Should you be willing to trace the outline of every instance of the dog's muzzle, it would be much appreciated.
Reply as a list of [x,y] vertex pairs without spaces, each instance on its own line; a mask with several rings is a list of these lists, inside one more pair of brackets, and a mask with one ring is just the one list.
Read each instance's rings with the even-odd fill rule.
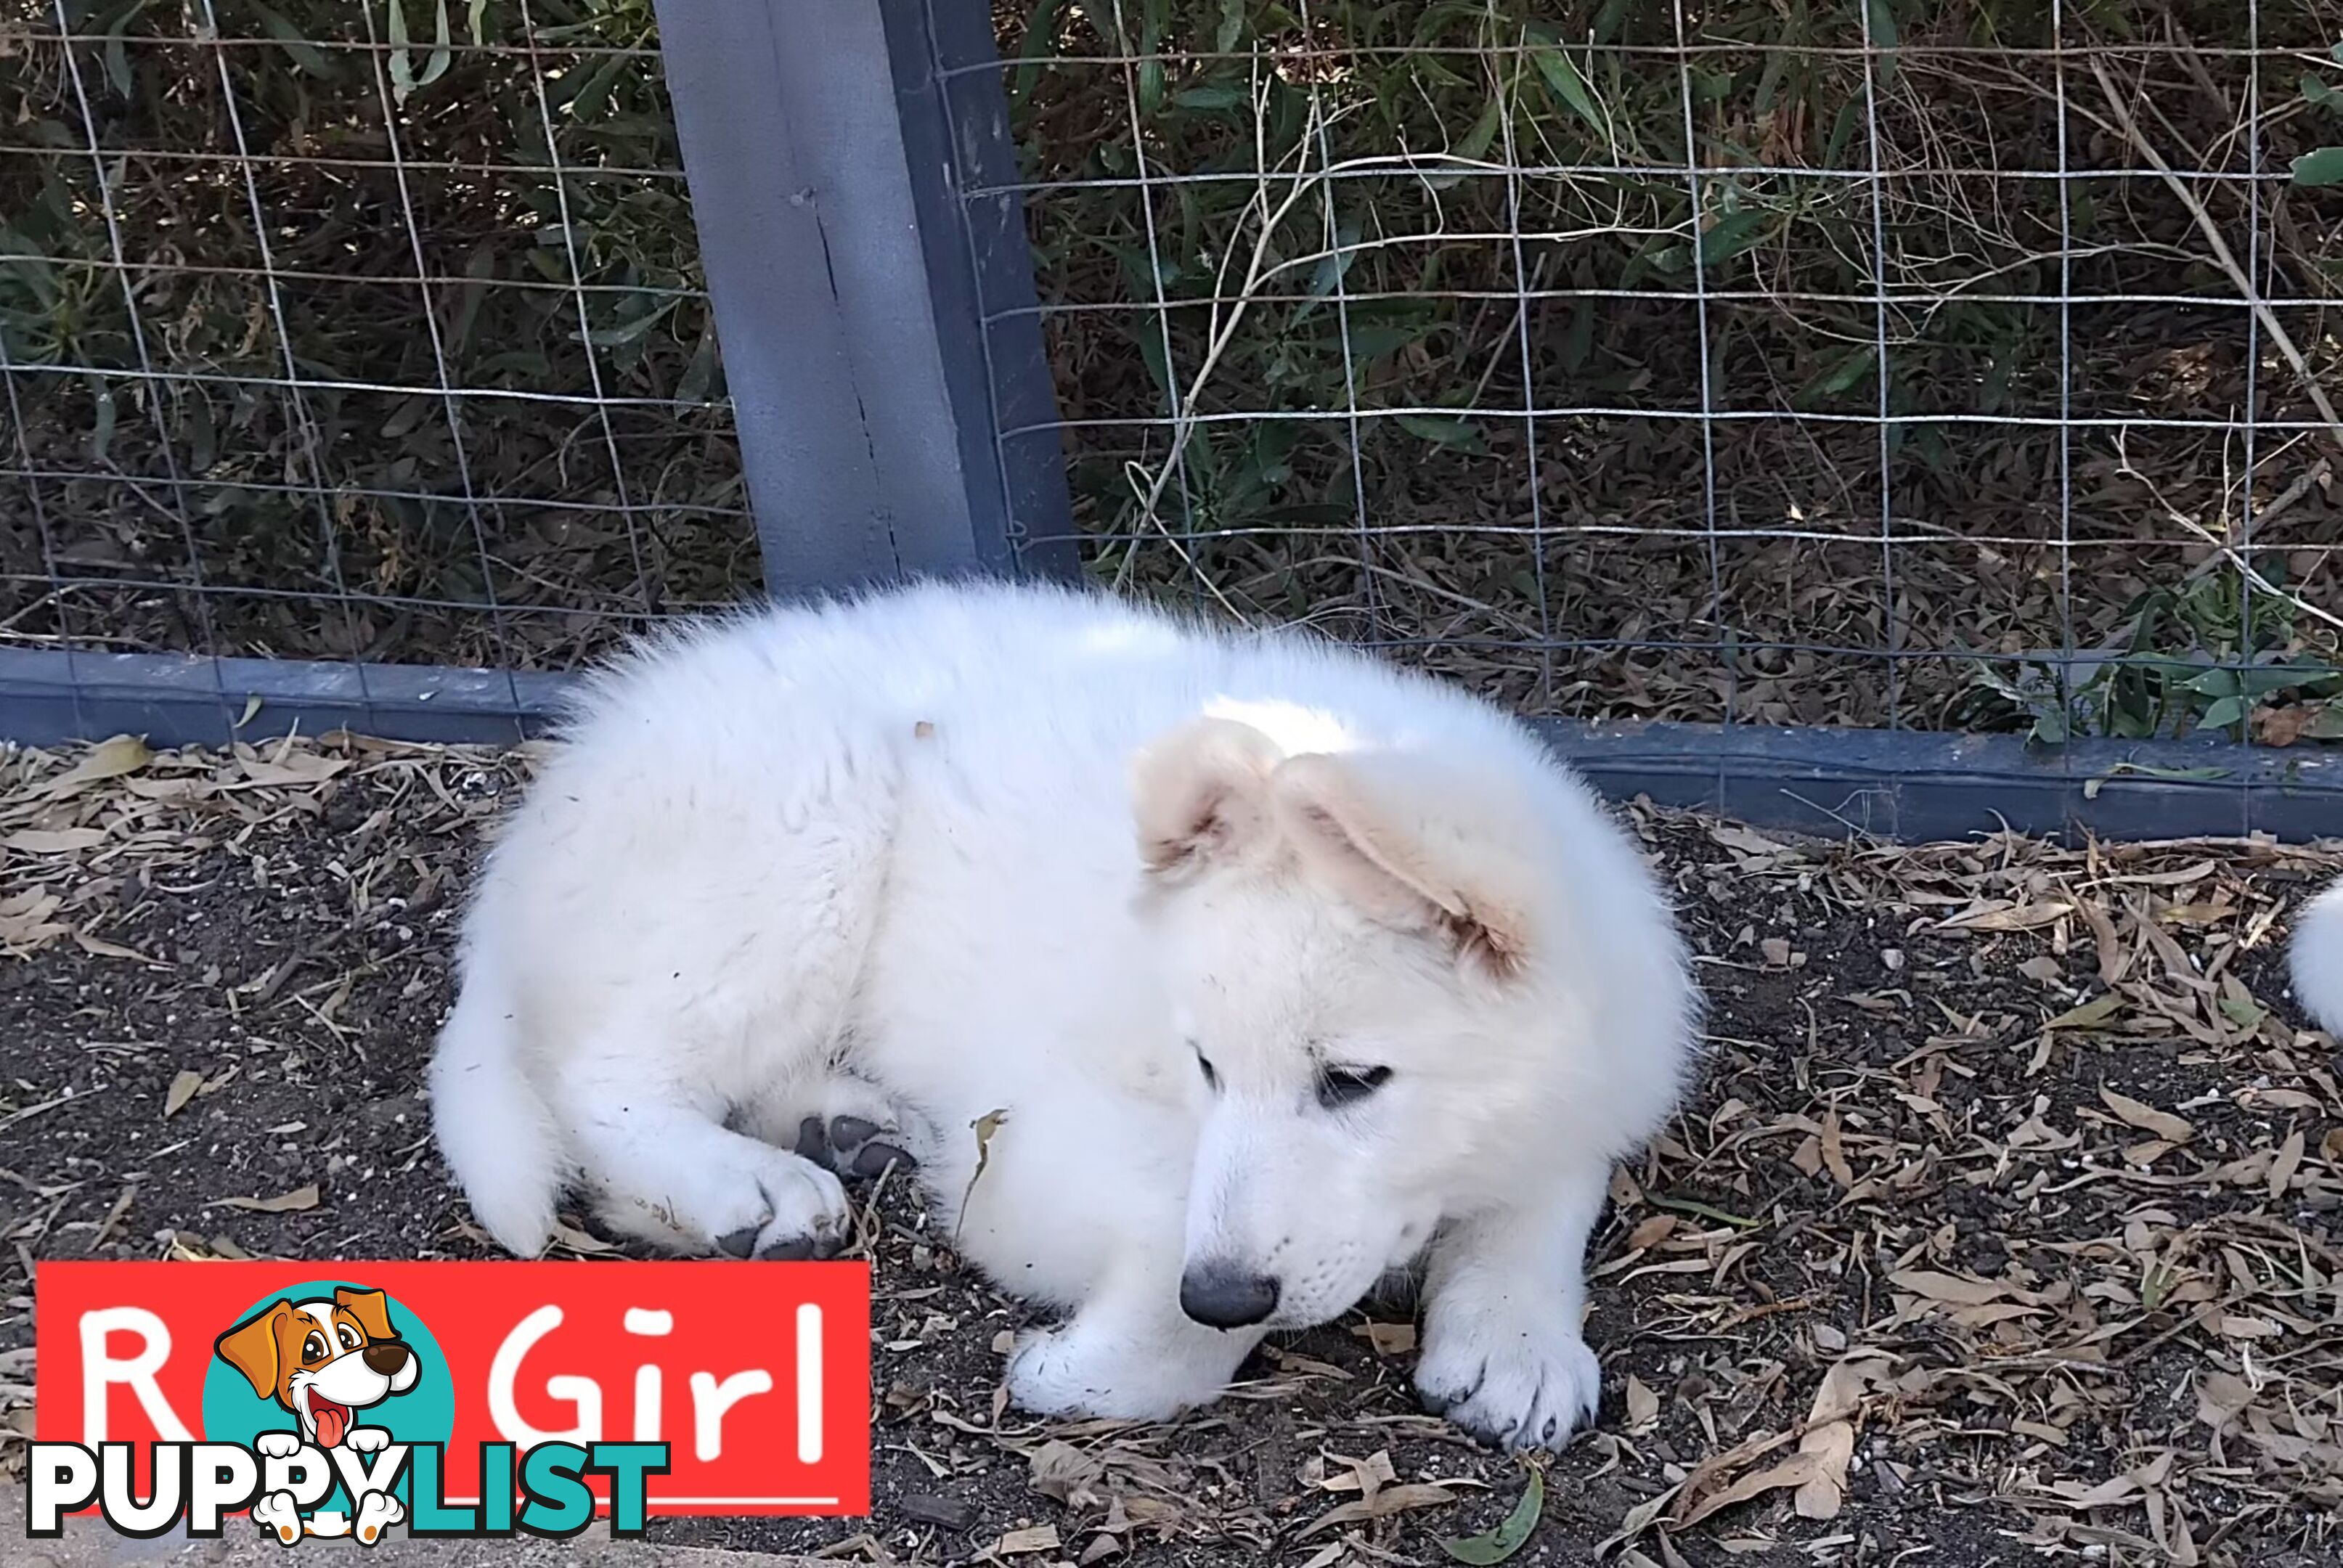
[[1272,1277],[1251,1273],[1232,1264],[1208,1262],[1187,1269],[1181,1279],[1180,1303],[1184,1315],[1203,1325],[1226,1331],[1262,1323],[1275,1312],[1281,1294],[1281,1282]]

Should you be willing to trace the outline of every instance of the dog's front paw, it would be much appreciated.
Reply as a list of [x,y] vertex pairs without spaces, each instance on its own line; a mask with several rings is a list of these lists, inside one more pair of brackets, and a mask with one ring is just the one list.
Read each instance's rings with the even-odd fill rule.
[[379,1540],[386,1527],[406,1518],[404,1507],[395,1496],[386,1493],[369,1493],[360,1501],[357,1512],[354,1533],[361,1543],[370,1545]]
[[256,1437],[254,1446],[262,1457],[281,1459],[293,1457],[303,1445],[303,1440],[298,1433],[279,1432],[262,1432]]
[[354,1427],[344,1437],[345,1445],[355,1452],[363,1454],[378,1453],[391,1442],[391,1434],[385,1429]]
[[1435,1318],[1415,1374],[1416,1386],[1427,1408],[1482,1441],[1508,1449],[1560,1449],[1581,1426],[1593,1423],[1600,1402],[1601,1375],[1598,1360],[1579,1333],[1561,1323],[1469,1321],[1443,1329]]
[[842,1183],[830,1171],[788,1151],[749,1145],[749,1141],[727,1135],[693,1171],[689,1183],[669,1193],[655,1211],[634,1212],[635,1200],[606,1195],[599,1212],[613,1228],[689,1250],[742,1259],[797,1261],[834,1256],[852,1236],[851,1212]]
[[1008,1363],[1005,1382],[1012,1403],[1030,1413],[1060,1419],[1165,1420],[1216,1396],[1220,1386],[1201,1387],[1182,1376],[1174,1358],[1140,1356],[1077,1322],[1060,1329],[1031,1332],[1021,1337]]

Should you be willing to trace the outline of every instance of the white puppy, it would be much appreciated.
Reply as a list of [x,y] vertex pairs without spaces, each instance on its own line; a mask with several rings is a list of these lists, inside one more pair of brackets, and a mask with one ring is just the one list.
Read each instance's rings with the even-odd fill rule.
[[2324,1030],[2343,1037],[2343,882],[2337,882],[2298,910],[2290,951],[2292,984],[2298,999]]
[[[1322,1323],[1351,1309],[1386,1271],[1423,1259],[1427,1322],[1416,1382],[1428,1402],[1478,1435],[1515,1445],[1557,1444],[1596,1408],[1600,1372],[1582,1335],[1584,1251],[1616,1158],[1637,1148],[1670,1114],[1689,1063],[1696,998],[1669,911],[1634,848],[1584,786],[1515,721],[1463,693],[1309,638],[1217,633],[1087,595],[1008,587],[925,586],[824,609],[772,611],[687,631],[600,678],[490,858],[465,931],[461,993],[430,1072],[439,1141],[483,1225],[514,1252],[540,1249],[566,1180],[592,1190],[608,1221],[685,1249],[790,1257],[828,1249],[848,1221],[837,1176],[779,1141],[841,1160],[900,1151],[917,1162],[946,1234],[1001,1286],[1071,1311],[1011,1357],[1011,1396],[1036,1413],[1156,1418],[1214,1399],[1265,1332]],[[980,1179],[976,1124],[997,1112]]]

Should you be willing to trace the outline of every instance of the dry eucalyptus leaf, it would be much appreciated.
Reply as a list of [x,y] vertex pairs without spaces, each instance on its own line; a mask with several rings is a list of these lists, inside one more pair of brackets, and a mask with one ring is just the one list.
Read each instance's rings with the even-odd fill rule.
[[609,1243],[577,1228],[556,1220],[553,1229],[555,1244],[575,1252],[590,1255],[614,1252],[618,1250]]
[[1722,1490],[1705,1496],[1678,1521],[1678,1528],[1687,1528],[1725,1509],[1772,1491],[1803,1487],[1820,1473],[1815,1456],[1801,1452],[1768,1469],[1752,1473]]
[[1367,1342],[1379,1355],[1404,1354],[1413,1350],[1417,1342],[1417,1332],[1413,1323],[1371,1322],[1352,1325],[1351,1333]]
[[1820,1521],[1835,1518],[1844,1504],[1847,1471],[1853,1456],[1856,1419],[1864,1395],[1885,1375],[1891,1365],[1883,1356],[1858,1354],[1841,1359],[1825,1374],[1811,1409],[1806,1432],[1800,1442],[1799,1457],[1807,1461],[1812,1473],[1800,1483],[1793,1503],[1799,1517]]
[[1941,1303],[1967,1306],[1981,1305],[2001,1301],[2011,1293],[2007,1286],[1960,1277],[1934,1271],[1905,1270],[1889,1274],[1890,1283]]
[[134,949],[76,930],[73,934],[75,944],[94,956],[126,960],[158,969],[170,968],[167,963]]
[[106,843],[108,836],[105,829],[91,828],[74,828],[50,830],[27,829],[18,830],[0,839],[0,848],[33,855],[75,854]]
[[2109,990],[2046,1021],[2042,1027],[2045,1030],[2091,1030],[2107,1022],[2123,1010],[2124,998]]
[[2177,1144],[2186,1142],[2194,1137],[2195,1130],[2192,1124],[2178,1116],[2158,1110],[2102,1085],[2100,1095],[2107,1109],[2127,1124]]
[[1676,1230],[1680,1222],[1674,1215],[1659,1213],[1638,1223],[1627,1239],[1627,1249],[1632,1251],[1641,1251],[1663,1241]]
[[2255,1396],[2251,1388],[2242,1380],[2226,1372],[2208,1372],[2199,1382],[2197,1392],[2197,1419],[2206,1425],[2218,1430],[2226,1426],[2252,1403]]
[[1099,1501],[1091,1484],[1103,1474],[1104,1465],[1099,1459],[1059,1440],[1051,1440],[1031,1454],[1030,1483],[1033,1490],[1064,1505],[1080,1508]]
[[1412,1483],[1383,1487],[1372,1495],[1337,1505],[1297,1533],[1293,1538],[1296,1543],[1346,1524],[1386,1517],[1398,1513],[1449,1504],[1455,1501],[1455,1494],[1445,1487],[1430,1483]]
[[2062,900],[2053,900],[2013,906],[1994,905],[1944,920],[1940,929],[1953,930],[2005,932],[2029,930],[2048,925],[2071,913],[2074,906]]
[[1625,1401],[1628,1430],[1631,1434],[1640,1434],[1648,1431],[1656,1423],[1660,1412],[1660,1398],[1637,1376],[1631,1372],[1625,1389]]
[[272,1198],[237,1197],[222,1200],[213,1206],[233,1208],[254,1212],[275,1213],[303,1211],[315,1209],[319,1205],[321,1194],[318,1184],[311,1183]]
[[1006,1533],[1001,1537],[994,1549],[998,1554],[1004,1556],[1025,1554],[1055,1550],[1060,1546],[1060,1538],[1054,1525],[1044,1524]]
[[2274,1200],[2282,1198],[2293,1181],[2301,1165],[2306,1149],[2306,1139],[2303,1131],[2298,1128],[2289,1133],[2271,1168],[2267,1186],[2268,1194]]
[[166,1120],[185,1107],[203,1085],[205,1075],[194,1070],[183,1070],[175,1075],[166,1093],[164,1113]]
[[150,764],[155,755],[142,738],[121,734],[90,749],[74,767],[45,784],[38,793],[52,799],[78,791],[93,784],[116,779],[141,770]]

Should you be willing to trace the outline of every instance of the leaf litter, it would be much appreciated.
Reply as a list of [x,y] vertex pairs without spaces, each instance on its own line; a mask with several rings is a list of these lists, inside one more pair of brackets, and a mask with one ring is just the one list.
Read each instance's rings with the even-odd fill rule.
[[[1412,1402],[1413,1321],[1403,1302],[1374,1302],[1328,1329],[1272,1341],[1224,1402],[1172,1424],[1041,1423],[1004,1407],[1001,1358],[1034,1314],[984,1287],[900,1182],[864,1194],[860,1236],[874,1262],[874,1516],[866,1522],[660,1522],[659,1539],[905,1563],[1368,1564],[1452,1561],[1710,1566],[1741,1560],[1982,1565],[2042,1553],[2094,1563],[2323,1564],[2343,1552],[2343,1097],[2334,1041],[2299,1027],[2283,977],[2288,914],[2343,856],[2249,839],[2064,846],[1999,834],[1954,845],[1818,844],[1637,805],[1631,814],[1683,906],[1713,1008],[1705,1075],[1667,1135],[1618,1177],[1594,1251],[1591,1334],[1607,1372],[1601,1428],[1534,1468],[1473,1446]],[[418,1076],[447,999],[455,913],[488,822],[528,772],[533,752],[401,747],[337,736],[203,752],[136,745],[0,752],[0,1033],[19,1043],[0,1087],[0,1471],[20,1465],[31,1391],[29,1268],[41,1258],[491,1255],[431,1153]],[[599,1258],[630,1251],[566,1215],[556,1254]]]

